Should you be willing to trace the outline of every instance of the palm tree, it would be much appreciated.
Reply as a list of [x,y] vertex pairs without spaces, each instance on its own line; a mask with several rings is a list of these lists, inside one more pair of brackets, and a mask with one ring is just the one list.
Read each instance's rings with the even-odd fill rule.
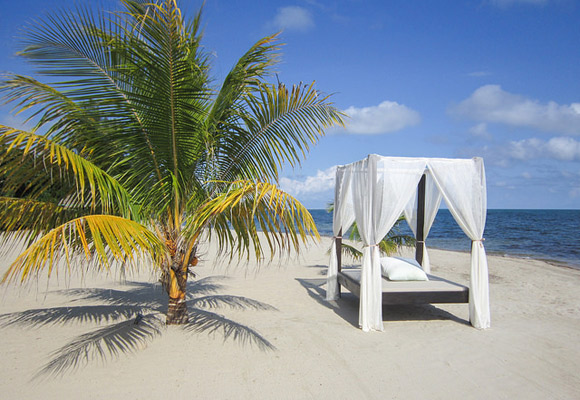
[[70,269],[82,266],[105,270],[116,264],[127,268],[145,263],[158,269],[169,299],[166,324],[187,323],[186,286],[190,267],[196,265],[200,240],[216,240],[231,256],[263,258],[267,254],[296,249],[312,235],[319,236],[309,212],[298,201],[276,187],[282,164],[298,165],[328,127],[343,123],[343,114],[311,85],[268,84],[266,80],[278,59],[277,35],[262,38],[244,54],[217,87],[212,80],[208,54],[204,51],[200,29],[201,9],[191,21],[184,18],[175,0],[152,2],[121,0],[122,11],[110,13],[82,7],[50,15],[25,29],[24,49],[18,54],[32,63],[46,82],[15,74],[5,75],[0,83],[0,90],[6,102],[14,104],[15,113],[23,113],[36,124],[28,132],[0,124],[0,226],[4,231],[3,240],[25,239],[28,248],[13,262],[1,282],[34,278],[44,269],[50,277],[62,260]]

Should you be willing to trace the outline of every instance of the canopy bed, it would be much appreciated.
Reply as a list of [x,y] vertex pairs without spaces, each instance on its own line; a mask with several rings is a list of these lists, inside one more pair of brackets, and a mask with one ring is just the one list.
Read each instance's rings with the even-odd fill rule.
[[[334,237],[327,276],[327,300],[337,300],[342,285],[359,297],[359,324],[363,331],[383,331],[382,304],[453,303],[469,303],[470,322],[476,329],[490,328],[489,293],[487,258],[483,244],[483,234],[486,216],[486,190],[484,166],[482,158],[460,159],[384,157],[374,154],[354,163],[337,167],[333,221],[333,231]],[[471,271],[469,288],[430,274],[430,263],[425,241],[443,198],[454,219],[471,240]],[[415,256],[417,268],[411,267],[411,272],[420,270],[425,277],[420,280],[407,280],[403,278],[383,277],[383,271],[392,272],[406,264],[416,263],[412,260],[381,258],[377,244],[391,229],[401,214],[404,214],[416,238],[417,243]],[[356,221],[364,247],[361,269],[341,269],[341,235]]]

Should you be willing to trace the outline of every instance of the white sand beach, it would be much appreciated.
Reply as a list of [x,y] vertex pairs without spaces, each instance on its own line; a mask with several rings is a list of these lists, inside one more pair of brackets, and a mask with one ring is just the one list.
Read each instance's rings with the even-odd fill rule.
[[[255,263],[229,268],[226,260],[215,261],[213,249],[209,249],[198,269],[196,298],[219,295],[245,297],[211,297],[189,303],[194,319],[188,328],[163,326],[164,295],[149,271],[131,275],[123,285],[113,274],[73,278],[67,283],[63,275],[46,283],[21,288],[13,286],[0,288],[0,397],[8,399],[163,399],[510,399],[580,399],[580,376],[578,372],[580,353],[580,271],[539,261],[489,256],[492,328],[481,332],[468,325],[468,305],[391,306],[383,309],[385,332],[363,333],[358,327],[358,299],[347,293],[336,303],[324,302],[328,239],[301,251],[300,257],[280,260],[257,269]],[[467,285],[469,278],[469,254],[431,250],[432,273]],[[96,337],[102,345],[100,357],[89,345]],[[145,316],[138,325],[133,324],[135,309]],[[237,304],[239,308],[215,307],[219,302]],[[225,340],[223,330],[215,326],[229,326],[230,337]],[[2,261],[2,271],[10,262],[10,256]]]

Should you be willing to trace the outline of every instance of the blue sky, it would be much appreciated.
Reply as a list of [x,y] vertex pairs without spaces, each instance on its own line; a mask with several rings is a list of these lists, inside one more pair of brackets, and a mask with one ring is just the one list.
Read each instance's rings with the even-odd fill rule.
[[[580,2],[575,0],[372,1],[356,0],[329,1],[315,0],[263,1],[207,0],[204,11],[205,47],[211,51],[215,77],[220,81],[239,57],[260,37],[282,30],[283,59],[277,68],[279,79],[287,84],[316,81],[317,90],[331,95],[335,105],[351,116],[347,130],[331,130],[311,151],[301,168],[284,168],[280,184],[310,208],[322,208],[333,199],[333,166],[355,161],[373,153],[389,156],[464,157],[482,156],[486,164],[489,208],[580,208]],[[31,74],[31,70],[12,55],[18,50],[16,36],[23,23],[44,12],[74,3],[62,0],[22,0],[15,2],[3,0],[0,9],[0,70]],[[182,0],[179,5],[191,16],[202,3],[197,0]],[[0,121],[8,126],[20,123],[5,108],[0,108]],[[107,7],[116,3],[111,0],[100,2]]]

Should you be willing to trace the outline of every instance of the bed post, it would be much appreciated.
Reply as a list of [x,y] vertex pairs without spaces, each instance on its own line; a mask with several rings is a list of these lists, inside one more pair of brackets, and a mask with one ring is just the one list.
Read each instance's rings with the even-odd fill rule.
[[426,176],[427,175],[423,174],[420,180],[418,187],[417,210],[417,216],[416,239],[416,249],[415,258],[420,265],[422,265],[423,257],[424,231],[425,205],[425,194]]
[[[337,264],[339,273],[341,270],[342,240],[342,227],[339,232],[337,237],[335,237],[336,247]],[[342,285],[338,284],[338,296],[340,299],[341,295],[341,286]]]

